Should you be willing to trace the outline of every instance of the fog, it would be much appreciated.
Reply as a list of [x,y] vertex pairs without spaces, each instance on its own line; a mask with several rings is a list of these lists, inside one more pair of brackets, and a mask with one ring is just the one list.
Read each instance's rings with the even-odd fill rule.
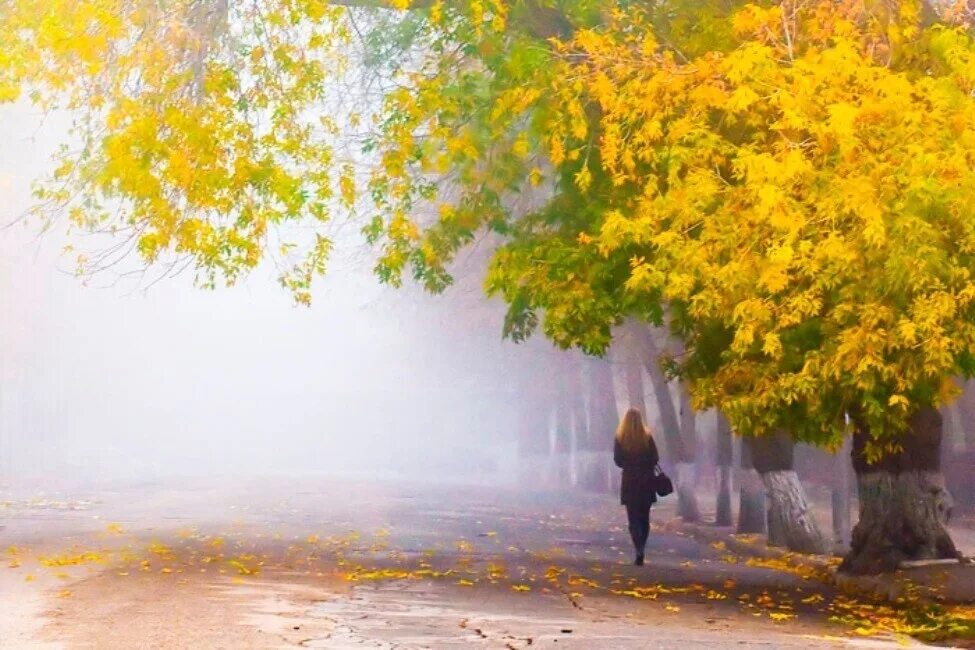
[[[512,398],[525,350],[501,340],[502,305],[488,303],[479,293],[477,276],[437,298],[411,287],[397,290],[381,286],[371,273],[372,262],[353,228],[343,227],[328,276],[318,283],[312,308],[298,307],[276,281],[274,269],[260,268],[233,288],[210,291],[194,288],[191,273],[159,281],[119,279],[110,271],[87,285],[71,273],[73,258],[62,251],[67,240],[61,227],[40,236],[40,223],[27,220],[0,231],[0,282],[5,297],[0,350],[0,468],[6,480],[29,477],[127,480],[191,475],[338,474],[505,481],[514,455]],[[0,111],[0,219],[12,223],[31,204],[30,183],[50,169],[50,155],[63,136],[61,125],[23,104]],[[84,234],[76,233],[68,239],[77,245]]]

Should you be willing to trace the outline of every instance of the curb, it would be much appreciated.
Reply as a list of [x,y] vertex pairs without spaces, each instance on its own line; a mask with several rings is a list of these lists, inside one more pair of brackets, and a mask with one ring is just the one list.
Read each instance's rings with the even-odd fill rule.
[[685,535],[706,543],[723,543],[728,550],[744,557],[783,562],[795,569],[814,570],[818,578],[846,593],[878,599],[892,603],[910,597],[946,604],[975,604],[975,563],[947,562],[917,563],[902,567],[896,573],[877,576],[854,576],[838,573],[836,558],[823,555],[807,555],[765,545],[765,536],[759,535],[738,536],[731,528],[688,523],[678,520],[672,520],[661,525],[665,531]]
[[709,543],[723,543],[728,550],[743,556],[769,560],[779,560],[797,568],[813,568],[828,570],[835,565],[835,560],[827,555],[807,555],[767,545],[765,535],[755,534],[736,534],[732,528],[689,523],[674,519],[661,525],[664,530],[681,534]]

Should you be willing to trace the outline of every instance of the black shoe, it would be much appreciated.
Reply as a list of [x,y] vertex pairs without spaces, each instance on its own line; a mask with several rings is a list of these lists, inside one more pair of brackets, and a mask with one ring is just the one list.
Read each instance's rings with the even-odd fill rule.
[[637,566],[643,566],[644,564],[644,555],[639,553],[636,557],[634,564]]

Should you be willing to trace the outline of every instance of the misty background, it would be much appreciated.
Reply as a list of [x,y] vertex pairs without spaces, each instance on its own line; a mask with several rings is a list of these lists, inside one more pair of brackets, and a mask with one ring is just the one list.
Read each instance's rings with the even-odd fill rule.
[[[0,338],[0,477],[142,478],[185,475],[330,474],[410,476],[427,478],[504,479],[515,456],[512,405],[520,371],[532,362],[524,349],[501,340],[503,304],[487,301],[480,292],[481,269],[442,297],[424,295],[416,286],[397,290],[381,286],[372,273],[372,258],[352,224],[339,225],[337,249],[326,277],[318,282],[312,308],[297,307],[277,283],[275,269],[262,267],[231,289],[203,290],[193,287],[191,271],[149,286],[150,280],[117,279],[111,271],[86,286],[73,273],[75,254],[63,251],[68,240],[80,248],[99,248],[82,231],[65,238],[63,224],[40,236],[41,223],[29,219],[0,230],[0,286],[6,299]],[[50,157],[65,136],[65,125],[22,102],[0,109],[0,222],[13,223],[31,204],[31,183],[51,170]]]

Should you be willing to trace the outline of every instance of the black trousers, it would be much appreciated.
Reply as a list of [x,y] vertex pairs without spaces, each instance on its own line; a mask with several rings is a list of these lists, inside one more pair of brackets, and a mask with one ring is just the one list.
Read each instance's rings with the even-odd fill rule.
[[643,555],[649,534],[650,528],[650,510],[651,504],[627,504],[626,507],[630,534],[637,554]]

